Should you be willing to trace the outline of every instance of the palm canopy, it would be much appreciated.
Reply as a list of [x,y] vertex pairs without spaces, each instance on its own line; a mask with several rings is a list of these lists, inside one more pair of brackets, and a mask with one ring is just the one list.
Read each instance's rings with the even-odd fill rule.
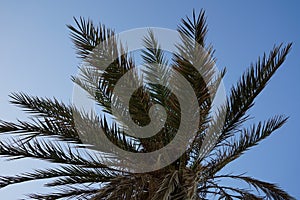
[[[11,93],[11,103],[21,107],[32,116],[31,122],[19,121],[15,123],[0,120],[0,133],[10,136],[0,140],[0,155],[11,159],[34,158],[58,164],[47,169],[39,169],[14,176],[0,176],[0,188],[19,183],[45,179],[50,181],[44,186],[56,188],[58,190],[50,194],[33,193],[27,196],[34,199],[54,199],[65,198],[98,199],[206,199],[214,197],[220,199],[295,199],[276,185],[243,175],[222,174],[222,168],[239,157],[250,148],[273,133],[287,121],[287,117],[279,115],[245,128],[245,123],[249,118],[248,110],[254,105],[255,99],[265,87],[271,78],[283,63],[291,48],[291,44],[275,46],[269,54],[258,58],[256,64],[252,64],[230,91],[225,104],[212,116],[212,100],[225,73],[224,69],[214,78],[214,62],[212,46],[206,44],[207,25],[204,10],[197,16],[194,11],[192,17],[183,19],[177,30],[181,37],[182,43],[177,46],[178,52],[168,57],[161,48],[152,30],[143,39],[144,49],[140,52],[145,68],[141,77],[132,56],[114,40],[115,32],[102,25],[96,26],[89,20],[75,19],[77,27],[69,25],[72,40],[77,50],[77,55],[92,67],[80,69],[82,75],[72,77],[73,81],[87,92],[101,108],[99,116],[85,113],[72,105],[67,105],[55,99],[34,97],[23,93]],[[172,163],[157,170],[140,173],[124,170],[114,162],[108,162],[116,159],[122,163],[122,155],[107,153],[110,149],[104,145],[101,136],[97,135],[97,130],[102,130],[106,138],[116,146],[124,150],[135,153],[145,153],[157,150],[170,143],[175,136],[182,119],[180,100],[169,89],[158,84],[151,84],[149,80],[157,79],[167,85],[175,84],[180,90],[180,83],[171,80],[170,69],[184,77],[192,87],[197,101],[191,103],[199,106],[200,117],[197,123],[197,134],[189,140],[182,155]],[[136,124],[142,126],[148,125],[151,120],[148,114],[155,103],[163,106],[167,115],[164,126],[156,135],[149,138],[139,138],[125,133],[129,128],[121,121],[122,113],[115,116],[112,107],[117,105],[123,112],[128,111]],[[124,106],[122,101],[113,94],[113,90],[120,78],[133,69],[132,76],[142,85],[131,95],[129,112]],[[223,179],[240,180],[250,185],[244,188],[224,184]],[[197,45],[205,49],[206,54],[201,54]],[[194,66],[201,68],[201,74]],[[187,110],[191,115],[194,110]]]

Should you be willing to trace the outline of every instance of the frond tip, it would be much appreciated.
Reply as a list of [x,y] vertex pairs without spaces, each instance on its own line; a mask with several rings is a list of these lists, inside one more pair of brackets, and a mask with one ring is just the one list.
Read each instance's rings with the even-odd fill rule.
[[71,25],[67,25],[67,26],[71,32],[70,34],[71,38],[77,49],[77,53],[80,58],[86,58],[91,52],[99,43],[104,41],[110,37],[114,35],[114,31],[110,30],[112,29],[108,29],[103,25],[99,24],[99,26],[95,26],[93,22],[89,19],[87,20],[81,17],[80,18],[79,20],[74,17],[74,20],[78,28],[75,27]]

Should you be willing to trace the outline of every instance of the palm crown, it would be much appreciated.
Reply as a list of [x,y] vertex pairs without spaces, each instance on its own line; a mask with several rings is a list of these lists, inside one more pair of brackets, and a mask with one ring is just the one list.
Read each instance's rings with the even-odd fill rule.
[[[84,198],[97,199],[206,199],[214,197],[222,199],[293,199],[291,196],[274,184],[269,183],[244,175],[222,174],[220,170],[225,166],[240,156],[251,147],[256,145],[288,121],[286,116],[276,116],[245,128],[245,123],[249,118],[247,111],[254,105],[254,101],[284,61],[291,48],[291,44],[275,46],[269,55],[265,54],[243,74],[237,84],[232,87],[225,103],[212,115],[213,98],[225,73],[224,69],[215,77],[213,51],[212,46],[205,43],[207,31],[205,14],[202,10],[197,17],[194,11],[191,18],[183,19],[177,30],[182,40],[181,45],[177,45],[178,52],[168,57],[160,47],[154,33],[150,30],[143,40],[144,48],[140,53],[145,67],[142,75],[137,68],[132,55],[126,52],[126,48],[117,43],[114,32],[102,25],[96,26],[89,20],[75,19],[77,27],[68,26],[78,54],[89,67],[80,69],[82,75],[72,77],[73,81],[87,92],[101,108],[99,116],[86,113],[72,105],[67,105],[55,99],[33,97],[22,93],[12,93],[10,102],[21,107],[32,115],[32,122],[19,121],[16,123],[0,121],[0,132],[10,136],[0,141],[0,155],[13,159],[31,158],[44,160],[58,164],[51,168],[37,170],[12,176],[0,176],[0,188],[19,183],[43,179],[50,179],[46,186],[59,189],[51,194],[30,194],[29,197],[35,199]],[[121,163],[118,167],[115,162],[106,162],[114,160],[127,162],[120,154],[108,153],[111,149],[104,144],[97,130],[101,130],[111,143],[127,152],[140,153],[153,152],[169,144],[175,136],[182,121],[180,99],[167,87],[150,83],[150,79],[158,80],[167,85],[175,84],[180,90],[180,83],[176,83],[170,69],[184,77],[192,87],[196,97],[196,102],[189,102],[200,107],[196,133],[186,145],[184,151],[176,160],[165,166],[154,171],[138,172],[123,169]],[[162,129],[155,135],[149,138],[141,138],[125,134],[130,128],[120,120],[123,112],[128,112],[135,123],[140,126],[146,126],[151,120],[148,114],[155,103],[163,106],[167,116]],[[142,85],[130,97],[129,109],[125,107],[122,101],[112,94],[117,83],[130,69],[134,72],[130,75]],[[222,184],[223,179],[240,180],[250,185],[246,188]],[[120,107],[121,114],[116,116],[111,107]],[[205,50],[205,54],[201,53],[198,46]],[[192,115],[194,109],[185,111]],[[152,163],[157,164],[159,159]],[[200,68],[200,73],[195,67]]]

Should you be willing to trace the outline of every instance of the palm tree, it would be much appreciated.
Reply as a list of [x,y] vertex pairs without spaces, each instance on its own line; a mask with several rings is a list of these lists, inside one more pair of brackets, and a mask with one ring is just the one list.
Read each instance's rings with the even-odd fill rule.
[[[144,49],[140,52],[145,66],[143,77],[137,68],[132,55],[126,52],[126,48],[118,46],[114,32],[102,25],[96,26],[89,20],[75,19],[77,27],[68,25],[78,56],[91,67],[81,69],[81,75],[72,77],[73,81],[87,92],[101,108],[98,116],[83,111],[72,105],[67,105],[55,99],[34,97],[23,93],[11,93],[11,103],[21,107],[32,116],[32,121],[19,121],[15,123],[0,120],[0,133],[7,135],[5,138],[1,137],[0,146],[0,155],[14,160],[26,158],[39,159],[58,164],[46,169],[38,169],[13,176],[0,176],[0,188],[15,184],[37,180],[49,180],[45,186],[58,189],[49,194],[35,193],[27,196],[31,199],[54,199],[67,198],[88,199],[147,199],[151,200],[178,199],[266,199],[285,200],[294,198],[274,184],[258,180],[243,174],[223,174],[221,169],[239,157],[246,151],[270,135],[287,121],[287,117],[280,115],[247,127],[250,118],[248,111],[254,104],[255,99],[265,87],[271,78],[283,63],[291,48],[291,44],[275,46],[269,55],[265,54],[243,74],[237,84],[232,87],[225,104],[212,114],[213,98],[220,83],[225,74],[225,68],[215,78],[213,74],[213,48],[205,42],[207,31],[205,12],[201,11],[198,16],[193,12],[192,17],[183,19],[177,29],[183,44],[177,45],[178,51],[169,56],[162,50],[152,30],[144,38]],[[156,84],[151,84],[148,80],[152,77],[163,80],[165,84],[176,84],[168,74],[171,69],[184,77],[193,88],[200,114],[196,134],[190,139],[183,152],[176,160],[165,166],[154,171],[139,172],[131,171],[122,166],[123,156],[110,152],[97,134],[97,130],[102,130],[107,138],[116,146],[129,152],[138,153],[153,152],[170,143],[179,129],[181,118],[180,100],[166,87]],[[131,128],[125,125],[119,115],[115,115],[111,106],[117,106],[125,112],[124,103],[113,94],[113,90],[120,78],[130,70],[134,71],[133,75],[142,85],[131,95],[129,112],[135,123],[141,126],[147,125],[151,120],[148,114],[152,105],[159,104],[165,108],[167,116],[163,128],[155,135],[149,138],[139,138],[125,133]],[[248,187],[225,184],[227,179],[237,180],[246,183]],[[200,53],[196,43],[205,49],[206,54]],[[201,67],[201,74],[195,69],[196,65]],[[100,67],[104,64],[108,65],[104,70]],[[187,113],[193,114],[193,110],[188,110]],[[113,160],[119,161],[119,167]],[[158,70],[162,76],[157,76]]]

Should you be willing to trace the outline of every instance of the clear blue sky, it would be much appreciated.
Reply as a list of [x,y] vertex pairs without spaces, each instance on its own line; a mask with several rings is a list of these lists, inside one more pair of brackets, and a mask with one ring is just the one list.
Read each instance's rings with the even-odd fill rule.
[[[242,72],[264,52],[268,52],[274,45],[283,42],[294,42],[294,46],[283,67],[279,70],[263,93],[258,97],[254,108],[251,112],[257,121],[265,119],[276,114],[285,114],[290,116],[289,122],[281,129],[258,146],[252,149],[225,169],[226,171],[240,173],[246,172],[250,175],[266,181],[277,183],[292,195],[300,199],[299,181],[300,157],[300,136],[299,132],[300,112],[300,92],[298,83],[300,72],[300,2],[296,0],[286,1],[264,0],[240,1],[236,0],[226,1],[157,1],[65,1],[8,1],[0,1],[0,112],[0,119],[11,120],[25,117],[20,110],[8,104],[8,95],[12,92],[22,91],[34,95],[44,97],[55,97],[67,103],[71,101],[73,85],[70,80],[70,76],[76,73],[79,60],[75,58],[75,52],[68,35],[66,24],[73,24],[72,16],[80,16],[89,17],[96,22],[101,22],[114,29],[118,32],[134,28],[151,26],[175,29],[181,17],[192,14],[193,7],[197,12],[203,7],[207,12],[209,28],[208,42],[212,42],[216,50],[217,64],[220,68],[226,66],[228,70],[224,83],[228,92],[231,85],[236,82]],[[20,184],[0,191],[0,199],[12,199],[22,198],[21,193],[40,192],[46,192],[41,186],[42,182],[31,184]],[[30,168],[48,166],[44,163],[27,160],[7,163],[0,159],[0,175],[12,175]]]

